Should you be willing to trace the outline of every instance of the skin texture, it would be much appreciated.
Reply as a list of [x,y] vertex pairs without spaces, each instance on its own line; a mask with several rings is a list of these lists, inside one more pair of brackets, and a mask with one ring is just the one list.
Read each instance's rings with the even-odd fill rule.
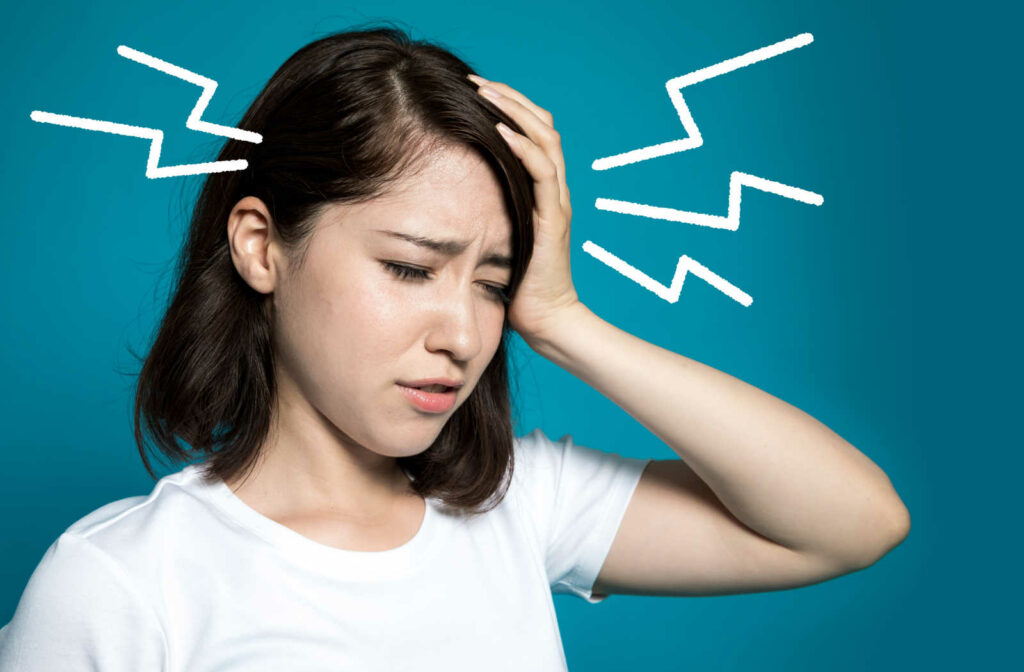
[[[447,146],[435,151],[424,169],[404,180],[390,194],[361,205],[332,205],[318,219],[304,265],[294,268],[276,236],[267,206],[254,196],[240,199],[229,216],[228,229],[232,258],[239,273],[253,288],[272,297],[278,401],[271,432],[250,478],[227,483],[239,498],[264,515],[328,544],[367,550],[397,546],[415,534],[424,513],[424,500],[413,492],[394,458],[418,454],[430,446],[456,409],[468,398],[499,345],[506,304],[487,288],[508,286],[509,270],[477,263],[488,253],[511,255],[511,224],[497,179],[483,160],[468,149]],[[443,376],[465,381],[451,410],[432,415],[418,410],[401,394],[395,382]],[[455,239],[469,246],[453,258],[373,230],[384,229],[440,239]],[[402,279],[382,262],[408,265],[428,271],[427,279]]]

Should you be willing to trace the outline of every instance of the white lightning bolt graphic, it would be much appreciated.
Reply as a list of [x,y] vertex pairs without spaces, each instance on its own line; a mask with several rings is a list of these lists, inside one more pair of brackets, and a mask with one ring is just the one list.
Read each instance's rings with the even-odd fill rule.
[[673,279],[670,286],[665,286],[631,265],[590,241],[586,241],[582,246],[585,251],[620,273],[654,293],[669,303],[675,303],[679,298],[687,272],[691,272],[731,298],[747,307],[752,304],[752,297],[693,259],[685,255],[680,256]]
[[714,228],[736,231],[740,225],[741,187],[746,186],[808,204],[819,206],[823,203],[823,197],[816,193],[764,179],[750,174],[734,171],[730,176],[727,216],[699,213],[603,198],[596,199],[595,204],[596,209],[651,218],[692,224]]
[[603,158],[596,159],[592,164],[593,170],[604,170],[658,157],[682,152],[702,146],[703,140],[698,127],[684,100],[681,89],[733,71],[809,44],[814,40],[810,33],[804,33],[796,36],[670,80],[665,84],[668,94],[689,137],[654,145]]
[[[739,228],[741,203],[741,187],[746,186],[812,205],[820,205],[824,202],[821,195],[734,170],[730,177],[729,198],[726,216],[705,214],[602,198],[598,198],[594,204],[597,209],[632,215],[735,231]],[[717,289],[746,307],[752,305],[752,297],[688,256],[681,255],[670,287],[661,284],[631,265],[590,241],[583,243],[584,250],[610,267],[669,302],[674,303],[678,300],[686,274],[689,271],[702,278]]]
[[[147,162],[146,175],[149,179],[241,170],[248,166],[245,160],[224,161],[159,167],[159,160],[163,138],[163,130],[33,110],[29,117],[34,121],[146,139],[150,139],[150,150]],[[218,82],[122,45],[116,49],[119,55],[201,87],[203,90],[186,122],[186,127],[193,130],[258,144],[262,142],[262,136],[254,132],[205,122],[201,118],[217,87]]]
[[[683,88],[804,46],[814,41],[811,34],[805,33],[667,81],[666,88],[689,137],[594,160],[592,169],[602,170],[702,147],[703,139],[681,93]],[[740,224],[741,188],[746,186],[819,207],[823,202],[822,195],[734,170],[730,176],[727,215],[721,216],[603,198],[595,200],[596,209],[632,215],[736,231]],[[752,305],[752,297],[687,255],[681,255],[671,285],[665,286],[589,240],[583,244],[584,251],[670,303],[677,302],[687,272],[692,272],[731,298],[745,306]]]

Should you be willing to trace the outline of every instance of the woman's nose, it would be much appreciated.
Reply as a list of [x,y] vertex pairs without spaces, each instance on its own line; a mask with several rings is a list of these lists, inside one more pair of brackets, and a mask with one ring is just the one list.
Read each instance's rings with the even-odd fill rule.
[[453,294],[440,302],[427,338],[426,347],[432,351],[446,351],[455,359],[461,361],[469,361],[481,351],[482,343],[477,314],[479,300],[462,291]]

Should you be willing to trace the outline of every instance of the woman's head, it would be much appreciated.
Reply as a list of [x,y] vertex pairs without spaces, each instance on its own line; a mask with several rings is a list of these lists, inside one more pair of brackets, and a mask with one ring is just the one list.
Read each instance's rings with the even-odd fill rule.
[[[140,373],[135,412],[136,440],[150,474],[142,430],[148,430],[160,452],[176,461],[206,460],[209,476],[227,480],[252,468],[281,399],[300,399],[353,444],[397,460],[421,495],[439,496],[451,506],[473,511],[497,493],[511,465],[513,432],[506,363],[506,299],[514,295],[532,250],[532,179],[493,126],[499,120],[520,131],[517,124],[477,94],[466,63],[439,46],[415,41],[392,26],[329,35],[300,49],[275,73],[238,125],[264,136],[258,146],[230,139],[217,160],[246,159],[247,170],[208,175],[194,210],[171,302]],[[440,414],[423,413],[409,403],[396,383],[444,376],[465,382],[452,409]],[[448,253],[413,243],[412,238],[457,242]],[[508,262],[480,264],[489,257]]]

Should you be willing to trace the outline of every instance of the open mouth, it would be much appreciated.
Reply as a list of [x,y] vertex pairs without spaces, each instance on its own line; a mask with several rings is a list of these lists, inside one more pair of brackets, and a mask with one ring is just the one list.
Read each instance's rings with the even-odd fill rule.
[[438,384],[429,385],[415,388],[413,389],[419,389],[428,392],[445,392],[455,389],[450,387]]
[[420,387],[413,387],[399,383],[399,387],[405,397],[415,406],[424,411],[436,413],[449,411],[454,405],[457,397],[457,388],[437,384]]

